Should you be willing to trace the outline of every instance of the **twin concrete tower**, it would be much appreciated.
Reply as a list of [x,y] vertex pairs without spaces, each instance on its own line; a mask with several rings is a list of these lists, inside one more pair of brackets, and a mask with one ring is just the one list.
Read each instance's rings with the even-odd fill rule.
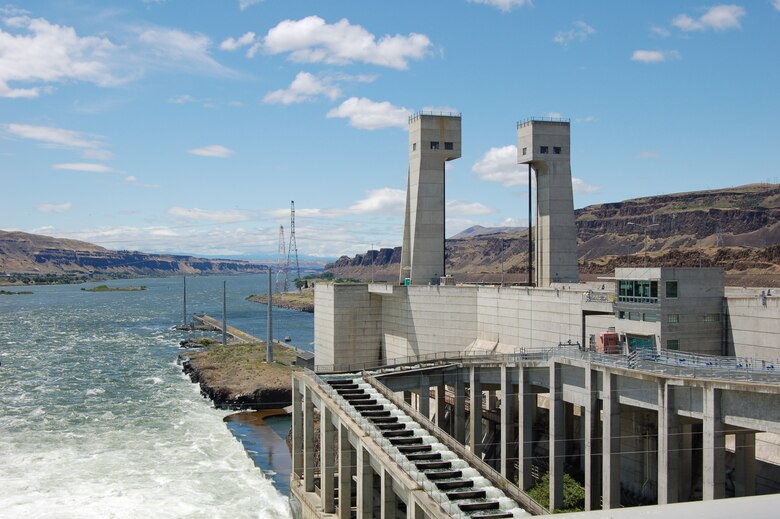
[[[445,162],[461,157],[461,115],[439,115],[419,113],[409,118],[409,165],[400,278],[400,282],[417,285],[438,284],[441,276],[445,275]],[[554,282],[579,282],[570,165],[570,126],[568,121],[530,119],[517,125],[518,147],[518,162],[534,168],[536,181],[535,272],[535,286],[548,286]]]

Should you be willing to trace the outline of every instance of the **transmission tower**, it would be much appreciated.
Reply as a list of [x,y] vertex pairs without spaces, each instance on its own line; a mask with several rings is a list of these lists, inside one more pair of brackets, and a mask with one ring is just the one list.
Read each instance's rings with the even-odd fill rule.
[[288,279],[287,256],[284,229],[283,225],[280,225],[279,232],[279,239],[276,269],[275,292],[278,293],[282,293],[287,291]]
[[291,201],[291,213],[290,236],[289,246],[287,252],[287,263],[285,269],[285,275],[291,266],[290,264],[291,256],[294,254],[295,265],[294,266],[296,275],[295,279],[301,279],[297,247],[295,233],[295,212],[294,201]]

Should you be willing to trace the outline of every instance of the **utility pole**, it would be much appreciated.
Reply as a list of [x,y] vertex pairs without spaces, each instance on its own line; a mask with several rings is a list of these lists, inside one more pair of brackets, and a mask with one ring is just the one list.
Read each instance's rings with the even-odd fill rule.
[[187,324],[187,299],[186,280],[186,276],[183,276],[183,324],[186,328]]
[[269,363],[273,362],[273,342],[272,319],[272,297],[273,293],[272,280],[272,270],[269,265],[268,272],[268,285],[267,318],[267,350],[266,361]]
[[222,327],[223,331],[222,338],[222,343],[224,347],[227,343],[227,335],[226,312],[226,281],[223,281],[223,320]]

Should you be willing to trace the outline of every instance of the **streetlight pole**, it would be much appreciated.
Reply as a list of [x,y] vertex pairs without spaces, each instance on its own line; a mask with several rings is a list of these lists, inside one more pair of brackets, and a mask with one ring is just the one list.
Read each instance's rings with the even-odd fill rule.
[[627,225],[638,226],[644,229],[644,247],[645,251],[644,258],[644,267],[647,268],[647,256],[648,258],[647,249],[648,229],[651,227],[655,227],[660,225],[658,223],[648,224],[641,224],[633,222],[627,222]]

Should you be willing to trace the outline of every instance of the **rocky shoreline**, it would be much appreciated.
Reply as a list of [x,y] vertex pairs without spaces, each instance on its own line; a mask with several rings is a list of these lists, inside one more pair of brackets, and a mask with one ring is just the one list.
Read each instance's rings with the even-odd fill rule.
[[[299,292],[293,292],[274,294],[273,299],[273,306],[293,310],[310,313],[314,313],[314,294],[313,289],[305,289]],[[246,298],[249,301],[267,304],[267,295],[251,295]]]
[[[186,349],[179,354],[178,361],[183,371],[195,383],[199,384],[202,396],[212,400],[216,408],[235,410],[255,410],[282,409],[291,405],[292,399],[291,373],[294,368],[295,350],[279,345],[275,345],[274,353],[275,363],[265,363],[266,345],[250,345],[240,344],[224,346],[219,345],[199,348],[181,346]],[[199,343],[186,342],[191,347]]]

